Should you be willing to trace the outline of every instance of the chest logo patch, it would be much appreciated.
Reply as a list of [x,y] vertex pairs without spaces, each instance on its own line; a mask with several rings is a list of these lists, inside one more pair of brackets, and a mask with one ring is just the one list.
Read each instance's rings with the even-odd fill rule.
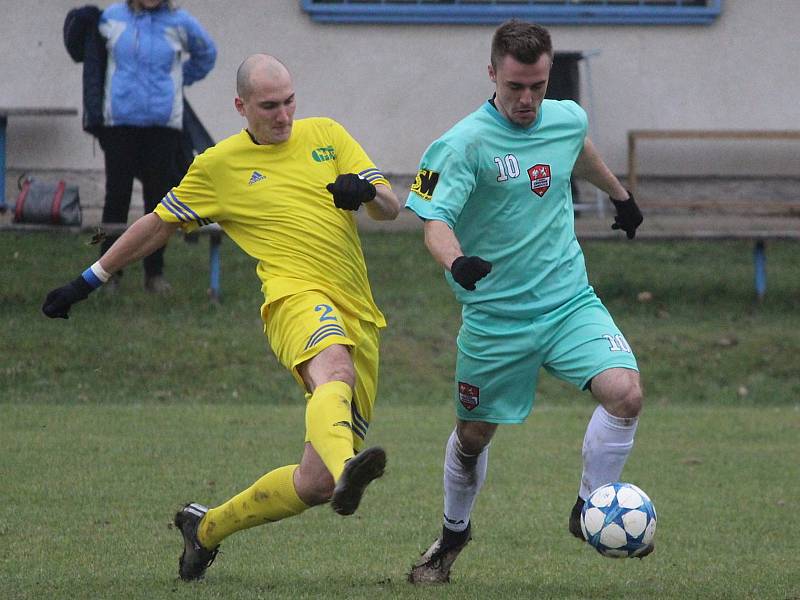
[[335,148],[332,146],[327,146],[314,149],[311,153],[312,158],[317,162],[324,162],[335,159],[336,155]]
[[259,182],[259,181],[266,180],[266,178],[264,175],[257,171],[253,171],[253,172],[248,183],[248,185],[252,185]]
[[435,188],[438,182],[439,177],[439,173],[428,169],[420,169],[417,174],[414,182],[411,186],[410,190],[426,200],[431,200]]
[[531,190],[541,198],[547,191],[551,184],[551,169],[550,165],[544,164],[536,164],[527,170],[531,183]]

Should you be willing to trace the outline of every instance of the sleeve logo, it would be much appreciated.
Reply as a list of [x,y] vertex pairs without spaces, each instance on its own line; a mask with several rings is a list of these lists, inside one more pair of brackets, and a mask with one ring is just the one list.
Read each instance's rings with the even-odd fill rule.
[[439,173],[428,169],[420,169],[417,174],[415,180],[410,189],[410,190],[426,200],[431,200],[435,188],[438,182],[439,177]]

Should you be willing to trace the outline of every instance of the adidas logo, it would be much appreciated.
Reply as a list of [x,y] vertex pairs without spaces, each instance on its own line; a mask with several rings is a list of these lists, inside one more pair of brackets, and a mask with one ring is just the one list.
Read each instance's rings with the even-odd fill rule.
[[248,185],[252,185],[258,182],[266,179],[266,177],[257,171],[253,171],[253,172],[249,181]]

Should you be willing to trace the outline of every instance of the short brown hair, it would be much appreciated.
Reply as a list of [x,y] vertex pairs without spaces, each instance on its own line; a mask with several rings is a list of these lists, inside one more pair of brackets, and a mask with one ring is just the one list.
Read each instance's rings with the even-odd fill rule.
[[500,25],[493,36],[491,50],[491,65],[496,69],[498,64],[506,55],[510,55],[519,62],[526,64],[532,64],[537,62],[543,54],[548,54],[552,59],[553,53],[552,41],[548,30],[539,25],[518,20],[512,19]]

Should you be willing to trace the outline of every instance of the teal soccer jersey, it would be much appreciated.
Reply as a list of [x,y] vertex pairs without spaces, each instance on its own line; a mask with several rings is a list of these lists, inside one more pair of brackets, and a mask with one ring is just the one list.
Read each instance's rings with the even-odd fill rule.
[[570,177],[576,161],[582,151],[587,129],[586,113],[573,101],[544,100],[536,121],[526,129],[505,119],[490,101],[450,129],[427,149],[405,205],[423,219],[442,221],[451,227],[465,255],[480,257],[493,263],[492,271],[471,292],[464,289],[447,273],[448,282],[463,306],[463,323],[459,333],[454,394],[458,419],[500,423],[518,423],[524,421],[532,409],[540,368],[583,389],[599,373],[610,368],[638,369],[630,346],[588,283],[583,255],[575,236]]
[[575,161],[582,150],[587,128],[586,113],[573,101],[543,100],[538,118],[531,127],[524,128],[508,122],[489,101],[458,123],[430,146],[422,157],[420,169],[405,205],[423,219],[444,221],[453,229],[466,256],[476,255],[493,263],[492,273],[478,283],[476,291],[466,291],[446,275],[457,298],[463,305],[465,319],[472,309],[512,318],[528,318],[547,313],[589,288],[583,255],[575,236],[570,177]]

